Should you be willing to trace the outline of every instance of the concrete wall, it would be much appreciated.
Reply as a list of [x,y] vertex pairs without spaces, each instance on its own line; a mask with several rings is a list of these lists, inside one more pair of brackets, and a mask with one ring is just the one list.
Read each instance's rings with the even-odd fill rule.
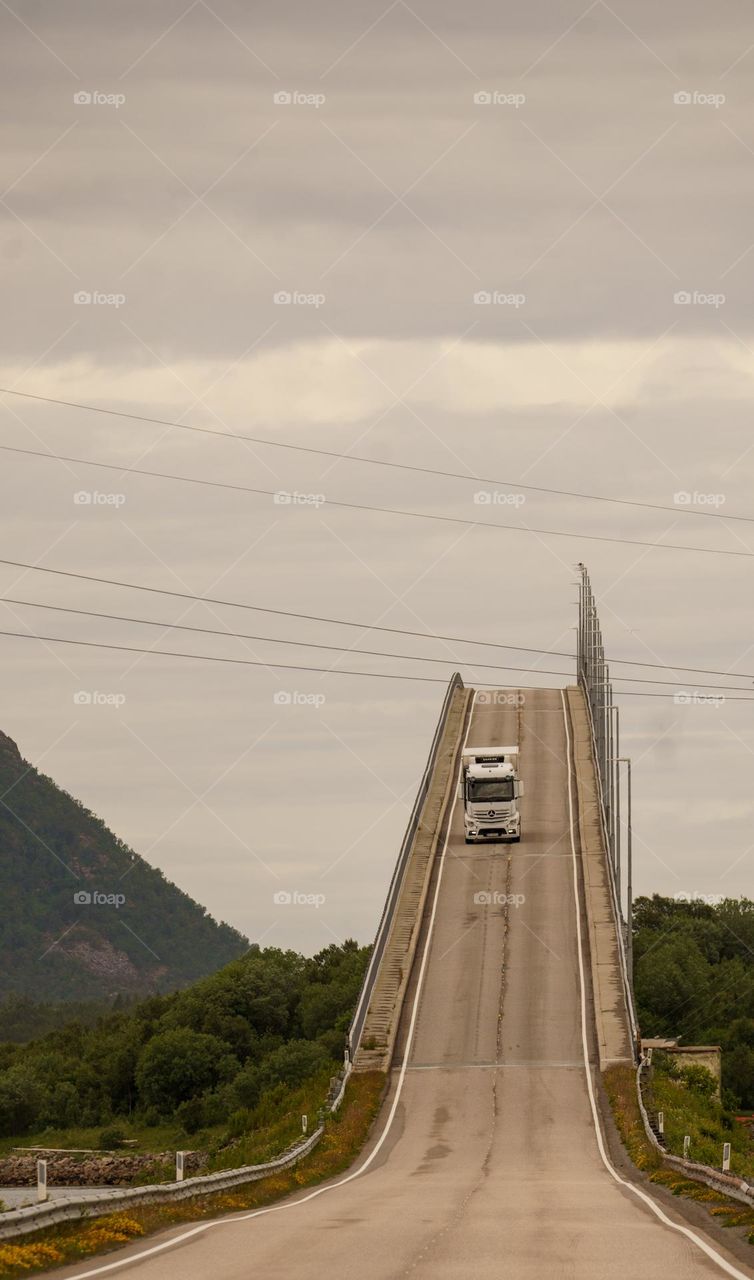
[[664,1041],[656,1039],[641,1039],[642,1053],[649,1049],[658,1049],[672,1057],[680,1068],[695,1065],[703,1066],[712,1073],[718,1083],[718,1097],[720,1093],[722,1058],[722,1051],[720,1046],[710,1045],[679,1045],[671,1041]]
[[354,1060],[354,1070],[388,1070],[391,1064],[400,1016],[418,940],[432,869],[455,787],[458,762],[463,735],[473,696],[473,689],[460,688],[455,691],[437,756],[436,764],[406,867],[391,928],[371,997],[360,1045]]
[[580,847],[587,921],[595,1018],[600,1067],[602,1071],[613,1063],[634,1063],[635,1057],[622,972],[618,927],[615,917],[609,874],[601,827],[596,768],[593,756],[590,721],[584,695],[579,687],[569,687],[566,692],[571,726],[577,808],[577,834]]

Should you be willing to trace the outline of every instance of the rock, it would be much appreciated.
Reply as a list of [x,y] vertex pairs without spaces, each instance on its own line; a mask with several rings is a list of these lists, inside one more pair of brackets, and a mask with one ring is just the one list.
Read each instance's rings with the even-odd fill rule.
[[[16,1155],[0,1159],[0,1186],[36,1186],[36,1158],[47,1158],[48,1186],[132,1186],[137,1178],[142,1183],[146,1172],[155,1181],[173,1180],[175,1167],[175,1152],[93,1156],[80,1159],[59,1152],[46,1154],[42,1152],[37,1156],[24,1156]],[[185,1171],[193,1176],[206,1166],[208,1158],[206,1152],[188,1152],[185,1161]]]

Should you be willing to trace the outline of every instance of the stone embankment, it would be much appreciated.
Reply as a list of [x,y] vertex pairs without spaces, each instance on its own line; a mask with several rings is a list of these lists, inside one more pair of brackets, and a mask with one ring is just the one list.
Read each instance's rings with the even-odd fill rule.
[[[153,1181],[172,1180],[175,1176],[175,1153],[145,1154],[110,1152],[74,1155],[63,1152],[39,1150],[33,1154],[13,1154],[0,1159],[0,1186],[35,1186],[37,1181],[36,1164],[38,1158],[47,1159],[48,1186],[102,1186],[124,1187]],[[203,1172],[207,1162],[207,1154],[200,1152],[187,1152],[185,1158],[186,1177]]]

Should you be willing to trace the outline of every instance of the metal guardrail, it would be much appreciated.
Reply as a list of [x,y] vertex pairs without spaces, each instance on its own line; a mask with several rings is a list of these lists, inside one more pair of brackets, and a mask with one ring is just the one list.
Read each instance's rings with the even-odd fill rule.
[[456,690],[465,686],[459,673],[454,673],[448,686],[427,761],[390,883],[369,963],[347,1037],[347,1052],[352,1062],[359,1046],[370,1001],[392,923],[413,841],[417,831],[422,807],[426,798],[453,696]]
[[[0,1214],[0,1240],[19,1236],[67,1221],[100,1216],[136,1205],[181,1200],[224,1190],[258,1180],[294,1166],[317,1146],[326,1129],[322,1121],[307,1138],[287,1152],[271,1161],[189,1178],[182,1181],[155,1184],[134,1188],[118,1188],[103,1190],[101,1195],[72,1195],[6,1212]],[[330,1113],[336,1112],[342,1102],[350,1070],[350,1064],[345,1070],[339,1091],[329,1106]]]
[[663,1160],[693,1180],[702,1182],[719,1192],[750,1206],[754,1206],[754,1191],[745,1180],[711,1167],[697,1163],[671,1153],[662,1147],[652,1129],[642,1096],[641,1072],[648,1064],[646,1059],[642,1058],[637,1069],[636,1080],[638,1101],[646,1136],[661,1155]]
[[65,1221],[114,1212],[133,1205],[185,1199],[196,1195],[219,1191],[261,1178],[292,1166],[314,1149],[324,1132],[322,1124],[303,1142],[286,1155],[270,1162],[186,1179],[181,1182],[154,1184],[138,1188],[119,1188],[103,1191],[101,1196],[68,1196],[4,1213],[0,1217],[0,1239],[21,1235]]

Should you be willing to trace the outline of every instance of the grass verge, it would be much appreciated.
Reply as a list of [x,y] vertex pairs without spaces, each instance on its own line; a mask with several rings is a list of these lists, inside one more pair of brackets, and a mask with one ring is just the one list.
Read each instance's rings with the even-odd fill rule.
[[723,1143],[731,1143],[731,1173],[754,1184],[754,1147],[748,1126],[737,1124],[734,1116],[722,1107],[716,1096],[704,1096],[689,1088],[683,1081],[653,1068],[651,1079],[652,1104],[655,1110],[662,1110],[664,1114],[664,1135],[669,1151],[682,1157],[685,1134],[690,1138],[689,1159],[718,1169],[722,1164]]
[[632,1066],[613,1065],[604,1072],[603,1078],[607,1095],[620,1136],[633,1163],[648,1176],[649,1180],[665,1187],[675,1195],[684,1197],[700,1204],[723,1226],[743,1228],[749,1244],[754,1244],[754,1209],[728,1197],[664,1164],[662,1157],[646,1136],[636,1094],[636,1071]]
[[[117,1153],[121,1155],[149,1155],[155,1158],[150,1165],[134,1175],[129,1185],[137,1186],[174,1180],[175,1165],[172,1153],[178,1150],[204,1153],[208,1159],[199,1172],[207,1173],[268,1161],[285,1152],[302,1137],[301,1116],[307,1114],[310,1131],[316,1127],[318,1113],[325,1099],[332,1072],[329,1068],[294,1088],[280,1084],[268,1092],[256,1107],[237,1112],[230,1122],[202,1128],[190,1134],[176,1121],[165,1121],[153,1127],[125,1119],[109,1127],[119,1131],[126,1143]],[[8,1154],[12,1148],[37,1146],[55,1149],[89,1149],[98,1157],[103,1127],[48,1129],[22,1139],[11,1137],[0,1141],[0,1156]],[[54,1186],[54,1165],[50,1171],[50,1185]],[[157,1158],[164,1152],[171,1153],[167,1160]],[[85,1163],[91,1156],[73,1157]],[[30,1202],[34,1197],[34,1188],[29,1186]]]
[[310,1156],[293,1168],[227,1192],[221,1192],[171,1204],[135,1206],[126,1212],[61,1225],[20,1238],[18,1242],[0,1240],[0,1278],[10,1280],[81,1260],[113,1249],[166,1227],[263,1207],[295,1191],[314,1186],[344,1171],[354,1160],[363,1146],[380,1106],[386,1081],[384,1072],[354,1073],[349,1079],[343,1103],[336,1114],[328,1117],[325,1134]]

